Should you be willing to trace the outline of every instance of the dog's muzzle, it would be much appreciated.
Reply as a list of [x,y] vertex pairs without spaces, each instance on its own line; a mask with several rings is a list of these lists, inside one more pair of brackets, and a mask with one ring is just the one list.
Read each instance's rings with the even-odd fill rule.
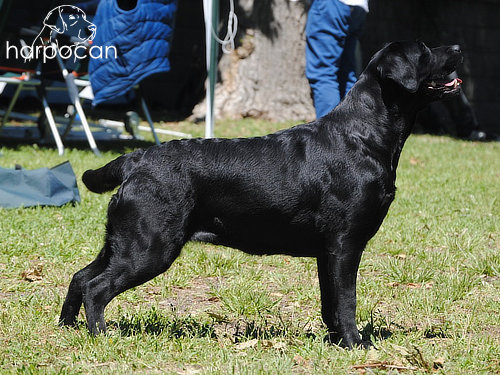
[[459,78],[453,78],[451,81],[447,79],[441,80],[435,80],[428,82],[427,87],[428,89],[433,90],[439,90],[444,92],[451,91],[455,90],[459,88],[462,82],[463,81]]

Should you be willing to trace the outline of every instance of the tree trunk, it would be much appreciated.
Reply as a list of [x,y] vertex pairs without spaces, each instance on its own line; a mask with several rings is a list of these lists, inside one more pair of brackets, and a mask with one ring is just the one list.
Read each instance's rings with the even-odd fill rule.
[[[282,0],[241,0],[235,11],[238,17],[238,33],[236,50],[231,53],[222,55],[219,62],[219,73],[215,96],[215,117],[231,118],[254,117],[273,121],[292,120],[313,120],[314,114],[310,90],[305,74],[305,35],[306,11],[303,2]],[[195,116],[205,115],[205,102],[197,105],[193,111]],[[221,23],[228,13],[221,8]]]

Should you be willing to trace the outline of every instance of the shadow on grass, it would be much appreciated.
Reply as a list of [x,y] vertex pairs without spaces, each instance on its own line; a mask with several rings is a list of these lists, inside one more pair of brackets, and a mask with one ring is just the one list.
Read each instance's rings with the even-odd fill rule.
[[163,335],[174,338],[191,337],[202,337],[217,338],[213,324],[209,322],[201,322],[192,317],[164,316],[158,313],[157,309],[153,309],[144,314],[138,315],[129,315],[121,317],[118,321],[107,322],[109,326],[119,330],[121,336],[131,336],[140,334]]
[[371,341],[373,337],[375,341],[385,340],[392,336],[392,332],[384,326],[376,324],[372,319],[370,322],[366,324],[360,332],[362,339],[366,341]]
[[252,339],[271,340],[275,338],[286,337],[292,337],[301,336],[313,340],[318,336],[314,333],[301,327],[294,327],[292,322],[281,321],[277,324],[268,323],[265,319],[260,321],[240,321],[235,324],[234,339],[235,342],[243,342]]
[[[206,338],[217,339],[220,335],[229,337],[236,343],[243,342],[251,339],[268,340],[286,337],[301,337],[314,340],[322,333],[315,333],[303,327],[296,326],[293,321],[280,321],[272,323],[263,318],[256,320],[239,320],[235,321],[216,319],[208,321],[198,317],[170,315],[164,315],[154,308],[143,314],[131,314],[123,316],[116,320],[107,322],[108,327],[117,330],[121,336],[126,337],[145,334],[150,335],[165,335],[171,338]],[[387,339],[392,336],[392,332],[382,325],[377,324],[372,321],[364,326],[360,333],[363,340],[368,341],[378,341]],[[78,325],[78,329],[86,329],[86,323],[81,320]],[[444,337],[439,334],[435,335],[431,333],[428,337]]]
[[171,338],[207,338],[216,339],[221,336],[228,337],[236,343],[246,341],[250,339],[270,340],[275,338],[291,336],[300,336],[314,340],[317,336],[313,332],[305,330],[303,327],[297,327],[293,326],[293,322],[285,322],[269,323],[265,319],[253,320],[242,320],[234,321],[213,319],[211,320],[205,320],[199,317],[168,315],[164,315],[155,309],[152,309],[147,312],[142,314],[125,315],[115,321],[107,321],[108,327],[115,329],[124,337],[144,334],[153,335],[165,335]]
[[[223,319],[214,319],[207,321],[199,317],[169,315],[163,315],[154,308],[145,313],[125,315],[116,320],[107,322],[108,328],[118,331],[121,336],[126,337],[138,335],[164,335],[169,338],[205,338],[216,339],[222,336],[229,337],[235,344],[253,339],[266,340],[288,337],[301,337],[313,341],[324,334],[316,333],[303,327],[296,326],[293,321],[282,321],[271,323],[264,318],[256,320],[243,320],[231,321]],[[378,341],[385,340],[392,336],[392,332],[385,327],[371,321],[364,326],[360,333],[364,341]],[[86,329],[86,323],[79,320],[78,329]],[[330,342],[328,335],[324,337],[324,341]],[[438,334],[425,337],[443,337]]]

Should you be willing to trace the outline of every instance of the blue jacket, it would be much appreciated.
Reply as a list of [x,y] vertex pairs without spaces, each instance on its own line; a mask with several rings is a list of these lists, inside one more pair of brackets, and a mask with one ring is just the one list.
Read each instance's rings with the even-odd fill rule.
[[[92,45],[89,66],[89,71],[94,97],[94,105],[110,100],[126,93],[146,77],[155,73],[166,72],[170,70],[170,63],[168,57],[170,51],[178,0],[138,0],[137,5],[133,10],[126,11],[118,7],[116,0],[101,0],[93,21],[97,28],[95,38]],[[116,59],[115,53],[111,46],[116,48]],[[102,47],[96,50],[94,46]],[[108,53],[106,58],[106,46]]]

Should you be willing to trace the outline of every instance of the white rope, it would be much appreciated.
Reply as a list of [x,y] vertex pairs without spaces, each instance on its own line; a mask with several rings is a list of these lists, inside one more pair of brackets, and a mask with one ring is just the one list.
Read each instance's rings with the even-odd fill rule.
[[238,19],[234,10],[234,0],[229,0],[230,7],[227,24],[227,31],[224,39],[220,39],[217,34],[212,27],[212,33],[215,39],[221,46],[223,53],[228,54],[234,51],[235,47],[235,42],[234,42],[237,32],[238,23]]

